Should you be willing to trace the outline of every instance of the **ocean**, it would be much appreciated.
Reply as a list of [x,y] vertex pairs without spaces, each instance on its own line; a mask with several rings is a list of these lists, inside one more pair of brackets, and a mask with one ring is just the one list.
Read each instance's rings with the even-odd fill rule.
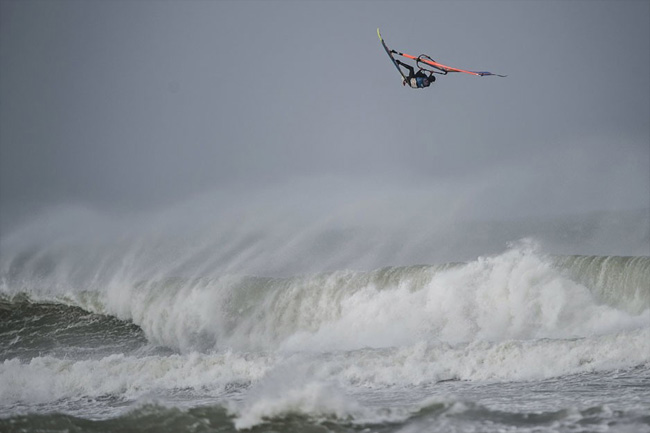
[[[487,432],[650,432],[650,257],[549,254],[532,240],[523,240],[498,252],[463,261],[378,267],[374,269],[339,269],[291,274],[257,275],[234,272],[199,272],[209,265],[177,267],[171,273],[172,252],[158,264],[136,247],[128,255],[92,253],[77,242],[55,243],[46,251],[26,246],[18,254],[8,241],[2,257],[0,303],[0,432]],[[71,261],[69,251],[77,248],[82,251]]]

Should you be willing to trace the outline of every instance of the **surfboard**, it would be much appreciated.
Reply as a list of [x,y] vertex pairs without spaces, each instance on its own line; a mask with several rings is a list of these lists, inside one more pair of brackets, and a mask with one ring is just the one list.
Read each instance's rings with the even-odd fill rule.
[[381,42],[384,49],[401,76],[403,81],[405,81],[406,77],[400,68],[395,59],[391,51],[386,44],[381,36],[379,28],[378,27],[377,32],[378,36]]

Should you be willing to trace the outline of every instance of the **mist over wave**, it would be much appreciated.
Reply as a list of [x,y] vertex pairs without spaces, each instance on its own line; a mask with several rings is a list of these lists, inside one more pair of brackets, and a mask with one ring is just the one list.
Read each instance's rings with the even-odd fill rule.
[[563,255],[650,256],[650,209],[614,213],[600,212],[563,216],[525,217],[504,213],[487,218],[495,212],[476,208],[487,205],[476,185],[442,184],[436,187],[333,178],[313,180],[296,179],[293,184],[269,186],[265,189],[229,189],[205,194],[163,209],[130,214],[69,205],[53,208],[0,237],[2,275],[18,278],[26,272],[31,280],[38,273],[43,281],[55,281],[62,286],[93,286],[92,290],[105,290],[112,282],[127,279],[134,282],[164,277],[217,277],[226,274],[284,276],[348,269],[369,270],[390,266],[405,266],[469,261],[477,257],[501,253],[507,245],[524,238],[532,238],[541,245],[546,253]]

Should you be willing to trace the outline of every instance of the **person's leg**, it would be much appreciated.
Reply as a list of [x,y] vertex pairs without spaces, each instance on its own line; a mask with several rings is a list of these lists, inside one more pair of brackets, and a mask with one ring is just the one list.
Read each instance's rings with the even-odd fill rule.
[[412,77],[414,76],[414,68],[411,66],[401,61],[396,59],[397,64],[404,67],[409,71],[408,77]]

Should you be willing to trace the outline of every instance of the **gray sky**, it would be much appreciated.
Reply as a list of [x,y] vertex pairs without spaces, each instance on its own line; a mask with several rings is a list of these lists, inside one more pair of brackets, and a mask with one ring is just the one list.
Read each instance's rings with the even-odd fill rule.
[[[1,1],[0,44],[0,210],[5,228],[54,204],[81,204],[100,209],[127,210],[161,209],[211,191],[262,191],[270,186],[304,184],[321,179],[309,194],[322,197],[348,187],[362,198],[366,187],[380,195],[384,184],[425,195],[427,190],[465,191],[469,203],[463,208],[474,217],[497,218],[650,207],[650,1],[462,1],[458,2],[284,1]],[[416,55],[424,53],[450,66],[508,74],[507,78],[448,74],[426,90],[405,89],[375,35],[378,26],[390,47]]]

